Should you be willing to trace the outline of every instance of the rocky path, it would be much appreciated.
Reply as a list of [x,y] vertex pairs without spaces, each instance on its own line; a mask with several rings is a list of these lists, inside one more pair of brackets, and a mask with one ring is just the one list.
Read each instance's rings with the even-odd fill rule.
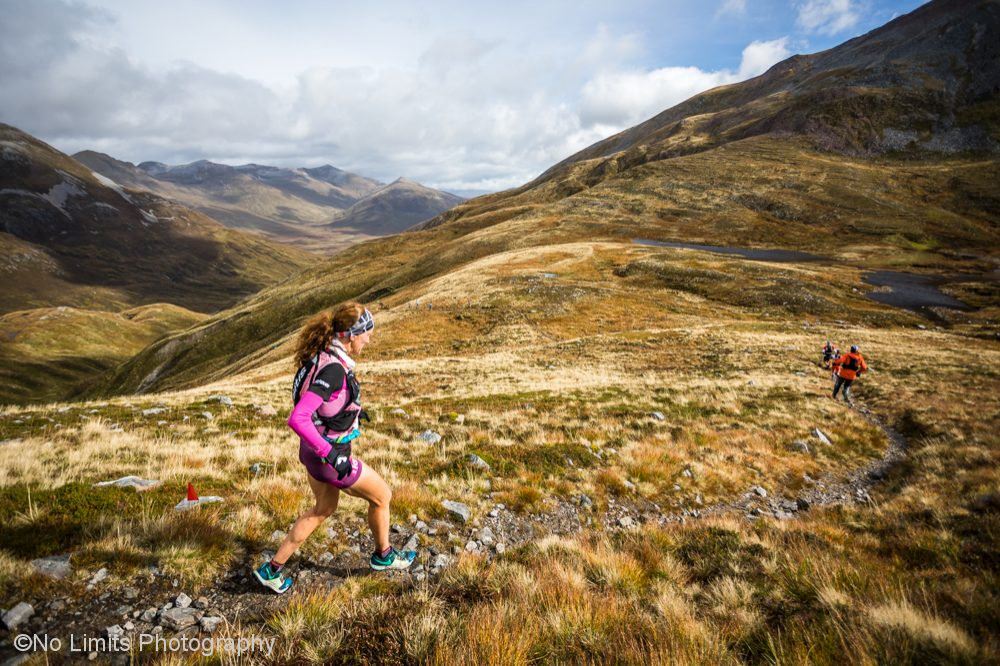
[[[148,580],[133,587],[106,588],[98,581],[78,599],[56,599],[32,611],[32,615],[0,641],[0,657],[5,665],[20,663],[30,656],[16,651],[12,639],[20,633],[63,637],[64,652],[71,634],[79,645],[91,647],[66,656],[74,660],[94,660],[129,663],[128,653],[114,651],[114,640],[142,634],[165,636],[205,636],[233,626],[257,626],[297,596],[338,586],[354,576],[387,575],[413,585],[430,585],[461,551],[478,552],[490,557],[548,535],[571,535],[593,525],[612,531],[638,528],[645,524],[665,525],[725,515],[737,516],[750,521],[765,518],[787,519],[819,507],[870,503],[869,492],[905,454],[906,439],[863,405],[854,409],[886,435],[889,444],[881,457],[838,478],[832,475],[806,480],[807,487],[791,497],[772,494],[756,486],[734,500],[704,506],[696,505],[678,512],[664,512],[654,502],[610,498],[608,510],[595,513],[591,499],[581,494],[572,501],[560,501],[546,513],[524,516],[497,504],[484,516],[465,524],[456,511],[453,521],[434,521],[429,525],[412,517],[409,525],[393,525],[393,538],[419,550],[420,557],[412,572],[373,573],[368,569],[365,555],[371,547],[367,536],[358,534],[353,549],[336,556],[327,553],[320,559],[300,558],[289,568],[297,583],[291,592],[281,597],[263,589],[251,576],[251,568],[271,553],[254,553],[251,559],[218,578],[210,588],[193,599],[173,580],[153,569]],[[419,545],[428,535],[451,536],[449,550]],[[824,434],[816,429],[814,446],[823,446]]]

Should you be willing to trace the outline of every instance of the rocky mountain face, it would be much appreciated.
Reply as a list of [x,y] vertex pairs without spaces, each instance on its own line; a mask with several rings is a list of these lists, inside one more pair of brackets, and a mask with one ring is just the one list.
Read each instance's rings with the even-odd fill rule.
[[[157,162],[128,163],[91,150],[74,154],[76,159],[95,171],[127,187],[147,190],[195,209],[230,227],[258,232],[274,240],[293,244],[308,249],[324,251],[337,250],[361,239],[393,233],[435,216],[462,199],[412,183],[414,188],[408,197],[380,195],[373,203],[366,200],[387,187],[383,183],[327,165],[314,168],[284,168],[255,164],[232,166],[201,160],[188,164],[172,166]],[[359,206],[356,212],[347,212],[354,206]],[[336,223],[346,219],[346,224]]]
[[14,127],[0,124],[0,264],[6,287],[0,300],[0,312],[43,306],[64,305],[111,310],[156,301],[170,302],[201,312],[217,310],[296,272],[311,259],[309,254],[226,228],[204,215],[150,193],[126,188]]

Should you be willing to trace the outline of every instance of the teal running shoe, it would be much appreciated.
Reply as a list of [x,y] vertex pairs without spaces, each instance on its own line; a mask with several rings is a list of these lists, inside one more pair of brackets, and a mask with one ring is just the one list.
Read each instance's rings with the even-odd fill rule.
[[410,567],[417,555],[416,551],[401,551],[391,548],[390,552],[384,557],[377,553],[373,553],[370,559],[370,566],[372,570],[379,571],[392,569],[399,570],[404,570]]
[[268,560],[253,572],[258,581],[264,586],[281,595],[293,586],[293,580],[289,577],[285,577],[279,572],[274,571]]

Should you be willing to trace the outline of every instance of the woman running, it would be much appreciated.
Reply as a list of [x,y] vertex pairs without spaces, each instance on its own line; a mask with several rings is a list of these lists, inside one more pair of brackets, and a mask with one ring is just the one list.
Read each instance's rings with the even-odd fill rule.
[[408,568],[417,556],[415,551],[396,551],[389,542],[391,490],[380,475],[352,455],[352,443],[360,434],[360,422],[368,419],[360,404],[360,387],[353,373],[355,362],[352,357],[357,356],[370,340],[374,326],[372,314],[358,303],[349,302],[317,315],[308,322],[300,334],[295,355],[299,367],[293,386],[294,408],[287,423],[300,437],[299,460],[305,467],[309,484],[315,497],[315,506],[299,517],[271,560],[260,565],[253,573],[260,582],[279,594],[291,588],[292,578],[282,576],[282,568],[291,556],[320,524],[337,509],[341,489],[348,494],[368,501],[368,523],[375,541],[375,549],[370,558],[370,567],[375,570]]

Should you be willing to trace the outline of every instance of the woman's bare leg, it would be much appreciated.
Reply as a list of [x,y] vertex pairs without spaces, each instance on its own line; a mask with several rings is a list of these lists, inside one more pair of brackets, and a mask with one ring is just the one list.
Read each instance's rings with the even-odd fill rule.
[[368,517],[368,523],[375,541],[376,551],[380,553],[390,547],[389,536],[391,492],[389,487],[379,474],[365,464],[357,481],[343,491],[347,494],[364,499],[369,502]]
[[307,473],[308,480],[316,499],[315,505],[308,511],[299,517],[281,544],[273,559],[277,564],[284,564],[301,545],[324,520],[336,511],[339,501],[339,489],[329,484],[318,481]]

